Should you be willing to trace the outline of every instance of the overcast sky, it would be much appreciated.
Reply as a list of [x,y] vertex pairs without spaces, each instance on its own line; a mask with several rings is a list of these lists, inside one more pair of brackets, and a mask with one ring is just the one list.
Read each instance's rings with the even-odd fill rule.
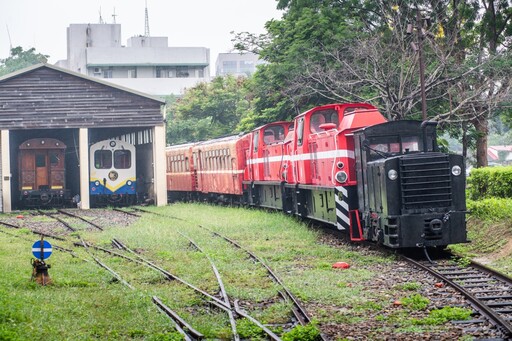
[[[106,23],[112,23],[115,8],[116,23],[121,24],[122,44],[126,45],[128,37],[144,34],[145,24],[145,0],[0,0],[0,60],[9,57],[10,41],[13,47],[22,46],[24,50],[34,47],[38,53],[50,55],[49,63],[54,63],[59,60],[66,59],[66,29],[70,24],[91,23],[99,23],[101,8],[101,16]],[[151,36],[167,36],[171,47],[188,46],[210,47],[210,64],[214,66],[218,53],[229,52],[232,46],[230,31],[239,32],[264,33],[264,23],[272,18],[279,19],[282,13],[276,10],[276,0],[147,0],[150,32]]]

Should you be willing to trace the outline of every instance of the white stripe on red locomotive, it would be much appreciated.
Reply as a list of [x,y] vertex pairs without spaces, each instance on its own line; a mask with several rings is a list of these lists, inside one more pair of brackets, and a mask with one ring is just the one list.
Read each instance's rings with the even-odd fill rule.
[[337,158],[345,157],[353,159],[354,157],[354,152],[349,150],[336,150],[334,151],[328,151],[313,153],[309,153],[294,155],[292,156],[288,155],[276,156],[260,158],[256,158],[247,160],[247,164],[258,164],[268,162],[297,161],[303,161],[323,159],[329,159],[339,157]]

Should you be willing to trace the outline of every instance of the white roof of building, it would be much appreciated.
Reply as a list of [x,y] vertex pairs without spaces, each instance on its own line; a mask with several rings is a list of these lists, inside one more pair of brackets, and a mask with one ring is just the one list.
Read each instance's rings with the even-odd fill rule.
[[116,48],[96,48],[92,47],[87,49],[87,66],[108,66],[122,65],[127,66],[146,65],[179,66],[190,66],[194,65],[201,66],[209,66],[209,49],[202,47],[152,47],[132,48],[128,47]]

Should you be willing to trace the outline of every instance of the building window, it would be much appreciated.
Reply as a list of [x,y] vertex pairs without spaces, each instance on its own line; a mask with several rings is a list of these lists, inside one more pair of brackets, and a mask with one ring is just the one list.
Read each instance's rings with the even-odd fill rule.
[[129,69],[128,70],[128,78],[137,78],[137,68],[131,68]]
[[244,73],[248,75],[254,72],[255,70],[255,66],[253,61],[240,61],[240,73]]
[[199,68],[198,71],[198,77],[200,78],[204,78],[204,68]]
[[176,77],[179,78],[188,78],[189,76],[189,71],[188,67],[184,66],[178,66],[176,69]]
[[113,69],[114,68],[110,67],[107,69],[103,69],[103,78],[112,78]]
[[162,67],[156,67],[156,78],[168,78],[168,72],[166,68]]
[[235,61],[223,61],[223,73],[226,74],[230,74],[237,73],[237,62]]

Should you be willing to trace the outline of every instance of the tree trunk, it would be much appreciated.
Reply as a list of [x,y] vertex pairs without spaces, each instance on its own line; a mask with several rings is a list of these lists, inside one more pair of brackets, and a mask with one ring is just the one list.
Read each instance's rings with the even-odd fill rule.
[[486,116],[480,117],[476,119],[472,122],[477,132],[476,151],[476,168],[485,167],[488,165],[487,160],[487,153],[488,131],[488,120]]

